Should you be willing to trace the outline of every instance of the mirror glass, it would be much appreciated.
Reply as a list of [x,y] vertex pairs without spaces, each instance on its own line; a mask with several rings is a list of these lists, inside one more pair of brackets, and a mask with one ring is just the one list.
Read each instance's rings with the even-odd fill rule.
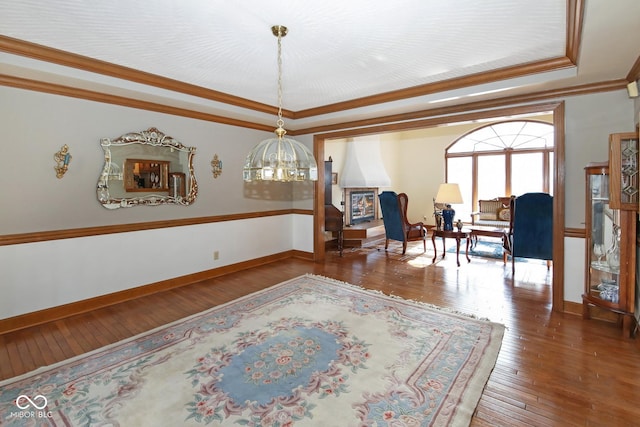
[[193,168],[193,157],[195,153],[195,147],[188,147],[155,128],[137,133],[129,133],[112,140],[107,138],[101,139],[101,145],[104,151],[105,163],[98,180],[97,191],[98,200],[105,208],[112,209],[142,205],[153,205],[170,204],[189,205],[195,201],[197,194],[197,184]]

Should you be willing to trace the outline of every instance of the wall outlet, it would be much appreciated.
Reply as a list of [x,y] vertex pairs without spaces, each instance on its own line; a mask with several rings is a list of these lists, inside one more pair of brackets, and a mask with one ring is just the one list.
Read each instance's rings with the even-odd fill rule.
[[218,252],[217,250],[213,252],[213,258],[214,260],[218,260],[219,258],[219,250]]

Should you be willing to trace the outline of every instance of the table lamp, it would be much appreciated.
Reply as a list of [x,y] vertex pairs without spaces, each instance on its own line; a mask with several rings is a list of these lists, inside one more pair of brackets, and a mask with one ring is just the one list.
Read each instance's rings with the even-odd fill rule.
[[459,204],[463,203],[462,198],[458,184],[448,183],[440,184],[438,192],[434,202],[446,204],[446,208],[441,210],[444,224],[443,226],[443,230],[448,231],[453,231],[453,219],[455,215],[455,210],[451,208],[451,204]]

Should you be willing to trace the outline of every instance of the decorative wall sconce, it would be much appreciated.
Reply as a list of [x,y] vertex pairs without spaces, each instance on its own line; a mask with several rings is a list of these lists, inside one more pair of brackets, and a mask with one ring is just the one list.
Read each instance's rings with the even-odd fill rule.
[[213,160],[211,161],[212,171],[213,177],[216,178],[220,176],[222,172],[222,161],[219,159],[217,154],[214,154]]
[[68,166],[72,158],[71,154],[69,152],[69,148],[66,144],[61,147],[60,151],[56,152],[54,155],[54,160],[58,163],[54,168],[56,172],[56,178],[61,179],[68,169]]

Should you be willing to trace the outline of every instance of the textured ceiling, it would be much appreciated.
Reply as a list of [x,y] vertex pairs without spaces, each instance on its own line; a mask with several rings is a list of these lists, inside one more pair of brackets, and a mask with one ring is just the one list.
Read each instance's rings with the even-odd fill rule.
[[[113,0],[2,0],[0,34],[199,86],[267,105],[277,104],[277,41],[269,29],[274,24],[286,25],[290,32],[283,40],[283,108],[299,111],[476,74],[566,56],[567,47],[567,4],[560,0],[404,0],[392,2],[365,0],[326,0],[319,2],[288,0],[246,0],[234,2],[218,0]],[[613,2],[587,1],[578,67],[506,81],[488,81],[483,85],[464,88],[464,92],[424,93],[414,99],[396,101],[349,113],[357,117],[423,108],[429,101],[501,89],[502,94],[625,78],[640,53],[640,38],[633,35],[640,12],[639,0],[617,0]],[[7,74],[45,73],[76,81],[73,85],[95,87],[104,92],[124,94],[139,98],[172,99],[178,105],[215,110],[221,107],[208,101],[65,68],[3,53],[0,57],[0,72]],[[243,108],[231,109],[226,114],[262,121],[265,116]],[[322,118],[331,122],[331,113]]]

